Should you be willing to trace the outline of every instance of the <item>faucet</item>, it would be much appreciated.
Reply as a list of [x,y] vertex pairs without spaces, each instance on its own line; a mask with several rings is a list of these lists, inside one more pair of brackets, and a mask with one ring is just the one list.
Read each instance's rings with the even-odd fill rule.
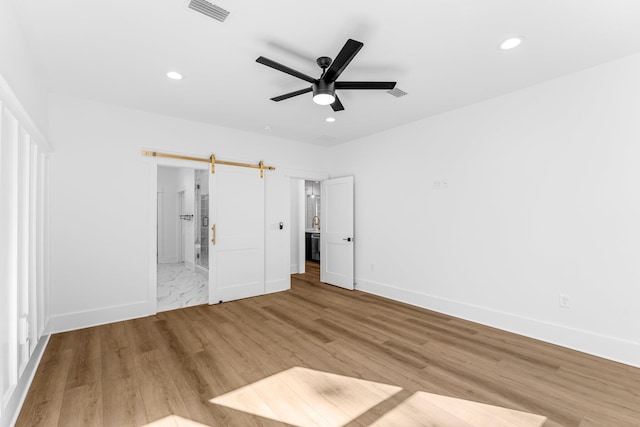
[[319,231],[320,227],[320,220],[319,216],[315,215],[312,219],[312,228],[316,229],[316,226]]

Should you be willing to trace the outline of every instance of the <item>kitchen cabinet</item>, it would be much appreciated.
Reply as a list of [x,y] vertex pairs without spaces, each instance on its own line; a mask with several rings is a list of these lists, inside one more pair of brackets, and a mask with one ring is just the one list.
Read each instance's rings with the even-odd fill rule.
[[320,232],[305,232],[305,259],[308,261],[320,262]]

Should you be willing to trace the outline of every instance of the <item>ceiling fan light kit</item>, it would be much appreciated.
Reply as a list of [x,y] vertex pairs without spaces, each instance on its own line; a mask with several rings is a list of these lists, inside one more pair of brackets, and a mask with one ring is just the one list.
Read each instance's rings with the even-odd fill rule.
[[319,80],[312,85],[313,91],[313,100],[316,104],[323,105],[329,105],[335,102],[335,82],[326,82],[323,80]]
[[275,97],[270,99],[277,102],[313,91],[313,101],[320,105],[330,105],[334,111],[343,111],[344,107],[336,93],[336,89],[341,90],[391,90],[395,88],[396,82],[376,82],[370,81],[340,82],[336,81],[363,46],[361,42],[349,38],[334,60],[325,56],[320,57],[316,60],[317,64],[322,70],[322,75],[317,79],[269,59],[261,56],[256,59],[257,62],[305,81],[312,84],[309,87]]

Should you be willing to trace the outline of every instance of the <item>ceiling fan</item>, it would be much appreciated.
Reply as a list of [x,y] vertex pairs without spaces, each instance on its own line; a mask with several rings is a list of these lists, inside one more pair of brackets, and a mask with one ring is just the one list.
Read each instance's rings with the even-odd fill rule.
[[340,82],[336,81],[363,46],[361,42],[349,38],[334,60],[325,56],[319,57],[316,61],[322,72],[320,78],[316,79],[312,77],[262,56],[256,58],[257,62],[311,83],[309,87],[272,98],[270,99],[277,102],[313,91],[313,102],[322,105],[330,105],[334,111],[342,111],[344,107],[336,94],[336,90],[361,90],[365,89],[384,90],[393,90],[397,82],[353,81]]

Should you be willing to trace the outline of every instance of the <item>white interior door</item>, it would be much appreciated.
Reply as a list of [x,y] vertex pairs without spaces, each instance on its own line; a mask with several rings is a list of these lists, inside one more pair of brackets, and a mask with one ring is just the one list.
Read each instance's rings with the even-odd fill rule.
[[210,247],[209,270],[209,300],[210,304],[235,300],[265,294],[264,245],[265,241],[264,192],[264,179],[261,179],[258,171],[253,169],[220,165],[216,165],[215,174],[210,174],[209,180],[210,188],[210,228],[209,243]]
[[353,176],[322,181],[321,225],[321,281],[330,284],[353,290],[354,285],[354,193]]

